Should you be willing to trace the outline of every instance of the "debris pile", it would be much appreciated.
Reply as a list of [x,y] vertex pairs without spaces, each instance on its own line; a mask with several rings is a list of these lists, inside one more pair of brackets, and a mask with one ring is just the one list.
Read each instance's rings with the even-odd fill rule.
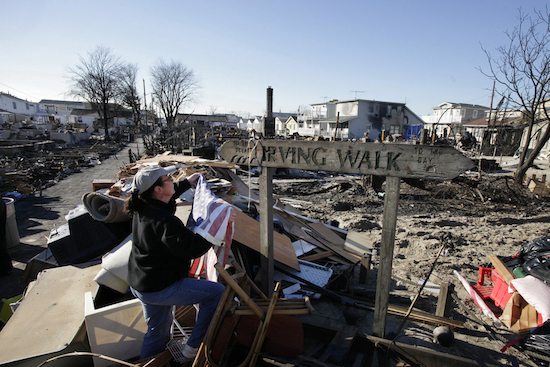
[[[276,282],[267,293],[259,287],[261,276],[259,197],[253,175],[228,162],[165,154],[125,165],[115,177],[94,182],[94,191],[83,197],[83,205],[68,214],[66,227],[53,230],[48,241],[48,248],[29,265],[28,277],[40,272],[38,279],[32,283],[9,322],[0,333],[0,362],[41,362],[55,355],[81,350],[142,366],[148,361],[137,361],[145,326],[139,302],[128,293],[119,261],[131,240],[130,220],[120,213],[120,205],[128,193],[133,176],[144,165],[176,166],[175,180],[199,171],[205,177],[212,192],[237,210],[230,258],[226,266],[216,266],[226,290],[194,365],[286,365],[305,366],[368,365],[387,358],[399,363],[463,365],[474,365],[466,350],[460,357],[445,353],[453,347],[455,338],[465,327],[468,317],[453,308],[455,293],[442,282],[427,282],[436,262],[445,270],[478,270],[467,252],[469,241],[438,228],[462,224],[441,220],[423,233],[420,224],[413,230],[423,239],[417,243],[398,229],[396,239],[395,262],[408,262],[406,253],[414,247],[421,248],[426,257],[407,268],[407,275],[396,273],[390,296],[389,315],[394,326],[407,320],[419,330],[438,330],[428,341],[438,352],[368,335],[371,331],[379,260],[381,221],[384,203],[383,191],[376,191],[359,175],[337,175],[318,172],[312,178],[303,172],[296,177],[287,172],[274,182],[274,208],[273,239]],[[543,199],[503,178],[481,181],[463,176],[451,182],[411,182],[402,184],[399,212],[415,213],[414,221],[427,223],[434,212],[452,211],[474,217],[496,209],[534,212]],[[194,307],[176,307],[173,340],[166,351],[149,362],[164,365],[178,358],[179,345],[193,326],[195,315]],[[194,195],[187,193],[180,198],[176,214],[185,223],[190,211]],[[450,264],[446,256],[454,252],[464,252],[463,264]],[[8,350],[9,340],[26,337],[25,347]],[[76,365],[92,364],[90,356],[74,357]],[[93,365],[110,365],[103,358],[94,357]],[[54,338],[56,345],[40,341]],[[503,271],[498,264],[494,273]]]
[[79,172],[80,169],[100,164],[102,160],[118,152],[121,148],[120,143],[111,141],[107,142],[103,140],[88,140],[75,145],[57,144],[52,142],[48,145],[42,145],[40,149],[22,152],[14,155],[0,155],[0,176],[2,180],[0,188],[0,192],[10,192],[14,191],[27,195],[53,185],[60,180],[75,172]]

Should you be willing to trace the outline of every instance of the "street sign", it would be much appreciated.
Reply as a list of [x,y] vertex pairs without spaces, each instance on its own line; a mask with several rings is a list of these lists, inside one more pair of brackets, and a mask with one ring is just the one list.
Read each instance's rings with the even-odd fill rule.
[[390,143],[334,142],[316,141],[270,140],[229,140],[222,145],[220,154],[227,161],[234,164],[278,168],[292,168],[308,170],[316,170],[358,174],[368,174],[393,177],[446,180],[456,177],[461,173],[474,167],[474,162],[452,147],[432,146]]
[[447,180],[452,179],[475,166],[474,162],[452,147],[388,143],[341,142],[278,140],[227,140],[221,147],[220,155],[227,161],[234,164],[265,167],[260,173],[260,217],[267,220],[260,221],[261,229],[262,286],[265,293],[270,292],[269,285],[273,284],[273,216],[272,183],[274,168],[289,168],[387,176],[385,192],[383,222],[373,328],[373,335],[384,338],[390,291],[392,281],[391,277],[400,186],[400,178],[409,178]]

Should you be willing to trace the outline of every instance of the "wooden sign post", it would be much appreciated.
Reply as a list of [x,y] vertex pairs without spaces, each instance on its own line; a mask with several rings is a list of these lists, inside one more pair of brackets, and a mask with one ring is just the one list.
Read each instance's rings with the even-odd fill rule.
[[403,144],[383,143],[294,141],[288,140],[232,140],[224,143],[221,148],[221,156],[230,163],[261,167],[260,184],[260,209],[261,221],[261,253],[265,258],[262,263],[262,289],[266,294],[271,292],[273,284],[273,211],[272,184],[273,168],[292,168],[308,170],[318,170],[344,173],[386,176],[386,185],[381,244],[374,317],[373,334],[378,337],[384,337],[391,282],[392,265],[400,184],[400,178],[407,178],[449,180],[474,167],[474,162],[453,148]]

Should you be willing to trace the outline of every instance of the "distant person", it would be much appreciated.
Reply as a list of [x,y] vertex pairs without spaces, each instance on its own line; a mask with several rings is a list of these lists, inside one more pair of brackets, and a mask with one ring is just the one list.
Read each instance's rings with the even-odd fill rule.
[[168,174],[174,171],[157,166],[150,166],[140,170],[134,177],[132,195],[125,201],[125,209],[133,217],[132,227],[133,241],[128,270],[128,281],[132,292],[142,303],[144,315],[148,328],[142,345],[141,358],[146,358],[164,351],[170,338],[170,329],[173,321],[172,310],[173,305],[184,305],[201,304],[193,331],[182,351],[183,356],[188,360],[194,359],[201,344],[225,287],[219,283],[188,277],[191,260],[199,257],[206,253],[212,245],[207,241],[187,228],[180,219],[175,216],[176,204],[175,200],[197,182],[200,175],[197,173],[175,183]]
[[3,199],[0,198],[0,260],[0,276],[4,276],[10,274],[13,269],[11,258],[7,250],[6,225],[7,214],[6,205]]

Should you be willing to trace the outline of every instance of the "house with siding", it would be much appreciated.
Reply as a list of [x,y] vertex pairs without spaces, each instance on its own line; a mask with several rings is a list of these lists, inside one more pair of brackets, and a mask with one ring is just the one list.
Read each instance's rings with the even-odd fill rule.
[[[529,141],[528,149],[533,149],[535,146],[541,139],[549,127],[550,122],[546,118],[546,114],[550,115],[550,98],[544,101],[538,108],[539,109],[535,112],[536,120],[529,137],[528,130],[528,126],[524,124],[524,128],[521,140],[520,147],[522,147]],[[540,155],[543,157],[550,157],[550,140],[546,141],[541,150]],[[542,110],[546,110],[546,113]]]
[[34,120],[37,110],[37,103],[22,99],[14,96],[8,93],[0,92],[0,124],[9,123],[14,123],[26,120]]
[[357,140],[365,138],[376,140],[381,136],[382,132],[395,136],[399,135],[407,139],[416,138],[423,126],[423,120],[413,112],[403,103],[378,101],[374,100],[355,99],[346,101],[334,101],[322,103],[312,104],[310,110],[298,115],[298,128],[296,132],[300,135],[310,136],[315,135],[329,139],[335,137],[342,140]]
[[448,102],[444,102],[432,108],[432,114],[422,116],[422,119],[425,123],[424,127],[431,136],[435,133],[440,138],[449,138],[459,140],[465,130],[464,125],[476,120],[487,117],[490,108],[478,105],[472,104]]
[[[286,136],[290,135],[287,126],[286,126],[289,121],[298,119],[297,118],[297,114],[295,113],[272,113],[273,117],[275,120],[275,134],[278,135],[282,136]],[[264,120],[266,116],[264,114]]]
[[87,109],[92,109],[89,103],[74,101],[55,100],[51,100],[43,99],[38,104],[38,112],[44,121],[57,122],[61,124],[65,124],[69,123],[69,118],[73,110],[78,109],[84,110]]

